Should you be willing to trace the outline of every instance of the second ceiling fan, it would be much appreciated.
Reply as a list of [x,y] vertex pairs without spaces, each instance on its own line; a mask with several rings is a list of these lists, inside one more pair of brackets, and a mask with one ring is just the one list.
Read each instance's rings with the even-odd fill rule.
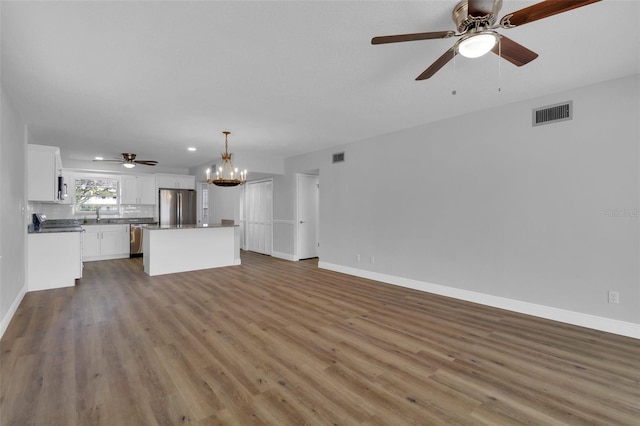
[[546,0],[503,16],[498,23],[497,17],[502,5],[502,0],[462,0],[455,7],[452,13],[452,17],[457,27],[457,31],[442,31],[406,34],[374,37],[371,41],[373,45],[411,41],[460,37],[460,39],[428,68],[415,79],[424,80],[432,76],[458,54],[472,58],[479,57],[491,51],[517,66],[522,66],[537,58],[538,54],[495,31],[497,28],[507,29],[522,25],[554,15],[597,2],[602,0]]

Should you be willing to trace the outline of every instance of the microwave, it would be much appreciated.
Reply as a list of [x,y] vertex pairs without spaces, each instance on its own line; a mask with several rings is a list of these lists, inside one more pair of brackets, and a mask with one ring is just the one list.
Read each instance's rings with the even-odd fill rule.
[[57,197],[58,201],[64,201],[68,195],[67,186],[62,175],[59,175],[57,181]]

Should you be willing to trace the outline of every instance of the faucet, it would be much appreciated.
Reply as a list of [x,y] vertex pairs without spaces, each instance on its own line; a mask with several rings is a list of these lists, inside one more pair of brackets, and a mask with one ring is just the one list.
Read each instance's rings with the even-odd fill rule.
[[100,208],[103,206],[98,206],[96,210],[96,221],[99,222],[100,222],[101,218],[100,217]]

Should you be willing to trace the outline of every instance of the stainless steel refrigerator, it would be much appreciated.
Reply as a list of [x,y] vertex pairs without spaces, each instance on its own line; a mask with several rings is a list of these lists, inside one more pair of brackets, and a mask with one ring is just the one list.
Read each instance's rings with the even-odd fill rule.
[[195,225],[197,220],[196,213],[197,193],[193,190],[171,189],[159,189],[159,222],[160,226],[172,226]]

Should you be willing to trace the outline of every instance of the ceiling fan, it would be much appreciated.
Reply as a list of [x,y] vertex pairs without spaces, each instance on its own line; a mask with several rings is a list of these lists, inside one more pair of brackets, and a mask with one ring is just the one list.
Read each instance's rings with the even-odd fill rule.
[[129,168],[133,168],[137,164],[139,164],[151,166],[155,166],[158,162],[154,160],[136,160],[136,154],[132,153],[121,153],[122,159],[105,160],[101,159],[95,159],[92,161],[106,162],[110,162],[121,163],[124,167]]
[[497,16],[502,6],[502,0],[462,0],[453,8],[452,17],[458,31],[442,31],[382,36],[374,37],[371,41],[373,45],[410,41],[459,37],[461,38],[428,68],[415,79],[424,81],[432,76],[458,54],[471,58],[479,57],[491,51],[517,66],[522,66],[537,58],[538,54],[495,31],[497,28],[506,29],[512,28],[597,2],[602,0],[546,0],[503,16],[497,24]]

